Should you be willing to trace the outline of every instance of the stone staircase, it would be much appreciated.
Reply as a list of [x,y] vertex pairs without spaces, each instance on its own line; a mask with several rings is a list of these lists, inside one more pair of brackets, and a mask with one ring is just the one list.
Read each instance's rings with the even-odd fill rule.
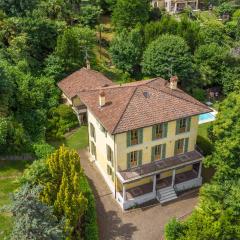
[[162,204],[173,200],[177,198],[176,192],[175,191],[173,187],[171,186],[166,188],[160,189],[157,191],[157,197],[158,201]]

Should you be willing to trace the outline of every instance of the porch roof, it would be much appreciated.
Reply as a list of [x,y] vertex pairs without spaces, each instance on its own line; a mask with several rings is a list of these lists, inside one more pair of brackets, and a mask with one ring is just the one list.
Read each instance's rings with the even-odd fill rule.
[[141,178],[144,177],[153,175],[157,173],[178,168],[193,163],[200,161],[203,159],[203,155],[196,150],[189,152],[179,155],[161,160],[156,161],[137,167],[129,169],[123,170],[118,171],[118,172],[120,176],[120,181],[125,182],[130,182]]

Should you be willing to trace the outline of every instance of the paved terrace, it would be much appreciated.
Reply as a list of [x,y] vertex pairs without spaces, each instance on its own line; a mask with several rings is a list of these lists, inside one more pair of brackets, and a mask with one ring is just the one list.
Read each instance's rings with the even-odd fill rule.
[[197,162],[203,159],[203,155],[197,151],[195,149],[194,151],[188,152],[187,153],[168,158],[161,160],[142,165],[142,166],[125,170],[123,170],[119,169],[119,172],[124,181],[128,181],[139,178],[145,175],[149,176],[152,175],[156,174],[156,173],[178,168],[182,166],[185,166],[192,163]]

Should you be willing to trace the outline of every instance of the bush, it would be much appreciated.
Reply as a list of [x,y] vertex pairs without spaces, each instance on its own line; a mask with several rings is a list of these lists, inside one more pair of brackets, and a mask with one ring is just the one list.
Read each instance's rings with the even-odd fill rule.
[[184,229],[184,225],[180,223],[177,219],[173,218],[175,219],[170,220],[168,224],[166,225],[165,230],[165,236],[166,240],[175,240],[180,238],[182,234]]
[[54,147],[53,147],[47,143],[43,142],[44,143],[37,143],[33,145],[34,152],[36,157],[38,158],[36,159],[40,159],[45,158],[54,151]]

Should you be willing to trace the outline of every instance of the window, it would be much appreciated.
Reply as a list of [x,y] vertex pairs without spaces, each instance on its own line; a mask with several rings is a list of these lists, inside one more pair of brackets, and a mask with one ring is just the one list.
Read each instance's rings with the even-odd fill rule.
[[187,118],[183,118],[176,121],[176,134],[179,134],[190,131],[191,117]]
[[88,124],[90,125],[90,135],[93,139],[94,137],[94,139],[96,142],[95,129],[92,123]]
[[127,134],[127,146],[138,145],[136,144],[141,144],[143,140],[143,129],[136,129],[134,130],[128,131]]
[[175,142],[175,155],[182,154],[188,151],[188,143],[189,139],[187,138],[183,139],[180,139]]
[[112,175],[112,169],[108,164],[107,166],[107,173],[108,175]]
[[96,159],[96,147],[94,143],[94,142],[91,141],[91,147],[90,145],[91,149],[91,153],[94,157],[95,156]]
[[163,145],[157,145],[153,147],[152,148],[152,156],[151,154],[152,161],[155,161],[163,159],[166,157],[166,144],[161,144]]
[[185,117],[184,119],[180,119],[179,124],[179,132],[181,133],[186,131],[187,124],[187,120]]
[[153,126],[152,129],[152,140],[154,140],[167,137],[168,125],[168,123],[161,123],[163,124],[158,124]]
[[110,146],[108,145],[106,146],[107,150],[107,160],[112,163],[111,164],[113,163],[113,152]]
[[127,167],[130,168],[136,167],[141,165],[142,163],[142,150],[138,151],[135,151],[128,153],[127,160]]

